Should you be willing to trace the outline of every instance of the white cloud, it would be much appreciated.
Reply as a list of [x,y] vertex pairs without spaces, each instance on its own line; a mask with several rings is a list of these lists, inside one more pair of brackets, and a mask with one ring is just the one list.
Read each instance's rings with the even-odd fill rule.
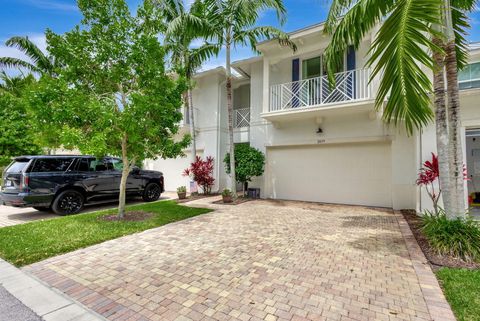
[[34,6],[41,9],[51,10],[64,11],[78,11],[78,7],[74,4],[70,3],[65,3],[64,1],[54,0],[26,0],[26,2],[32,6]]

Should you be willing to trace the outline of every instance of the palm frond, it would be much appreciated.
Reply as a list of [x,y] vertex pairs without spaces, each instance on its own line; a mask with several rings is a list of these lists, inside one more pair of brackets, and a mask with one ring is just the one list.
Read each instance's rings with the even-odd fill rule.
[[234,37],[234,43],[239,43],[243,45],[248,45],[254,50],[256,50],[256,45],[259,40],[264,40],[277,39],[280,45],[289,47],[296,52],[297,48],[295,43],[289,39],[289,35],[286,33],[274,27],[268,26],[260,26],[247,30],[243,30],[236,33]]
[[433,46],[429,36],[436,33],[431,26],[439,23],[438,6],[438,0],[397,0],[390,14],[381,27],[369,52],[371,56],[366,65],[373,67],[371,79],[382,73],[376,100],[376,108],[380,109],[386,100],[383,112],[384,121],[392,122],[396,125],[403,121],[408,133],[412,134],[415,128],[421,128],[429,123],[434,118],[429,93],[432,93],[432,82],[422,69],[422,65],[433,70],[433,60],[425,48],[431,48],[435,50],[442,50]]
[[325,25],[325,31],[330,34],[333,33],[341,17],[354,5],[359,1],[357,0],[334,0],[331,4]]
[[202,64],[210,58],[219,54],[221,47],[217,44],[206,43],[199,47],[200,48],[191,49],[189,54],[188,61],[186,65],[186,73],[191,76],[197,69],[201,67]]
[[31,59],[33,63],[37,68],[39,70],[43,72],[50,73],[53,69],[53,65],[49,58],[41,51],[39,47],[34,44],[28,37],[14,36],[7,40],[5,43],[7,46],[16,48],[24,53]]
[[[374,26],[379,23],[384,16],[390,11],[396,0],[359,0],[355,2],[346,0],[334,0],[332,6],[336,12],[329,16],[326,23],[325,32],[332,36],[331,40],[325,51],[326,65],[330,82],[334,83],[334,73],[343,63],[343,58],[348,46],[353,45],[357,50],[360,43],[367,33],[371,31]],[[348,8],[348,12],[339,20],[338,13]],[[392,31],[397,30],[395,27]]]
[[40,69],[35,66],[32,64],[21,59],[10,57],[0,57],[0,68],[4,69],[7,68],[21,68],[26,69],[33,72],[40,72]]
[[452,0],[452,18],[455,35],[456,51],[457,61],[457,65],[460,70],[464,68],[468,63],[468,43],[466,39],[467,31],[470,27],[469,21],[468,14],[472,12],[476,9],[478,1],[472,0]]

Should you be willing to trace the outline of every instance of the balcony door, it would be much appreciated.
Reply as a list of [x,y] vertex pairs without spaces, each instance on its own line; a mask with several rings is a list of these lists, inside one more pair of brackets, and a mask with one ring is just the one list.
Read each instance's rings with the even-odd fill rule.
[[345,100],[346,96],[348,96],[347,92],[349,91],[347,83],[351,83],[351,79],[344,79],[350,75],[343,74],[345,66],[344,62],[335,72],[337,74],[335,78],[337,85],[335,88],[330,88],[327,76],[327,70],[324,57],[322,55],[315,57],[302,60],[302,80],[304,80],[303,87],[300,91],[303,94],[302,99],[308,101],[308,105],[317,105],[319,104],[336,102]]
[[301,90],[300,88],[301,100],[307,102],[307,105],[316,105],[322,103],[322,96],[321,98],[322,89],[321,91],[322,82],[321,78],[322,74],[322,56],[310,58],[308,59],[302,60],[302,81],[303,79],[302,86]]

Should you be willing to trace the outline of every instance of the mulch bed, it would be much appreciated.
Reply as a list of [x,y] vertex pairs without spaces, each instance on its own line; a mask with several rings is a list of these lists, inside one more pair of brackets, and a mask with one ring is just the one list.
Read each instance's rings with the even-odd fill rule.
[[117,214],[108,215],[99,217],[100,220],[107,221],[143,221],[151,218],[155,214],[143,211],[130,211],[125,213],[125,215],[123,219],[119,219],[117,215]]
[[409,225],[411,230],[424,254],[432,266],[432,268],[437,269],[443,267],[457,268],[476,269],[480,269],[480,263],[469,263],[455,257],[447,255],[439,255],[431,248],[427,239],[423,233],[421,229],[421,219],[414,210],[402,210],[401,212]]
[[209,195],[201,194],[196,194],[188,196],[186,199],[176,199],[177,204],[180,204],[188,202],[205,198],[217,196],[220,194],[216,193],[213,193],[215,194],[207,194]]
[[224,203],[223,200],[218,200],[220,201],[213,202],[213,204],[230,205],[237,205],[250,201],[255,200],[251,198],[238,197],[235,201],[233,201],[230,203]]

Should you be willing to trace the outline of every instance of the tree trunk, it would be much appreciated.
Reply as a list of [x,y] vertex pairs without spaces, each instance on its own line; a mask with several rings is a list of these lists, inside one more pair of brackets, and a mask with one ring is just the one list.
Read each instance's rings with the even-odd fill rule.
[[464,168],[462,142],[461,138],[462,134],[459,118],[460,114],[460,108],[457,61],[455,40],[446,43],[446,66],[448,102],[448,118],[449,132],[450,154],[450,165],[453,190],[452,196],[453,204],[453,215],[457,217],[464,217],[466,212],[466,208],[464,182]]
[[126,194],[126,189],[127,181],[130,171],[130,166],[127,154],[127,138],[126,134],[123,135],[121,144],[122,150],[122,158],[123,166],[121,179],[120,186],[119,194],[118,217],[119,219],[123,219],[125,214]]
[[189,85],[189,89],[187,91],[188,109],[189,115],[190,125],[191,145],[191,154],[192,163],[195,162],[196,156],[196,139],[195,124],[194,113],[193,100],[192,93],[191,80],[188,81]]
[[231,184],[231,188],[232,196],[234,200],[237,198],[236,187],[235,162],[235,152],[233,126],[233,112],[232,89],[231,64],[231,56],[230,58],[231,51],[229,39],[227,39],[226,48],[226,84],[227,98],[228,120],[229,141],[230,155],[230,168]]
[[[443,191],[443,198],[444,208],[447,214],[453,213],[452,202],[452,183],[450,174],[449,159],[448,129],[447,116],[445,83],[444,62],[444,54],[439,52],[433,52],[434,65],[434,95],[436,134],[437,150],[439,165],[439,180],[440,190]],[[444,44],[442,40],[434,37],[433,42],[441,48],[444,48]]]

